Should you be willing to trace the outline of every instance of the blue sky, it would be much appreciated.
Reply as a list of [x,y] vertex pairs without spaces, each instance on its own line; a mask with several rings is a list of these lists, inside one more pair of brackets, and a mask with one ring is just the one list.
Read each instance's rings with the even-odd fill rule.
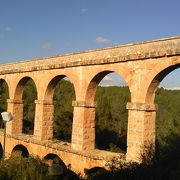
[[[0,64],[40,57],[49,56],[73,52],[99,48],[133,42],[155,39],[180,35],[180,0],[0,0]],[[180,79],[175,74],[175,79],[165,81],[168,86],[180,86]],[[180,72],[176,71],[175,73],[180,77]],[[116,81],[116,76],[114,76]]]

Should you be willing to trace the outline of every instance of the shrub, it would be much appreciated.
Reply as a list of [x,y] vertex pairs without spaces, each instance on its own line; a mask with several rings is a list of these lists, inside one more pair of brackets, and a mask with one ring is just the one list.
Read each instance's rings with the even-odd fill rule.
[[33,180],[37,179],[40,180],[44,180],[49,179],[48,174],[48,166],[42,162],[39,158],[30,157],[26,158],[20,157],[13,157],[6,160],[1,160],[0,163],[0,179],[3,180],[11,179],[14,180]]

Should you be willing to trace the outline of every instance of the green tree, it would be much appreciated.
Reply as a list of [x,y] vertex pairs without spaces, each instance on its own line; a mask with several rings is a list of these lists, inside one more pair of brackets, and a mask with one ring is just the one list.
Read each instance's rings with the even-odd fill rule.
[[[0,113],[5,112],[3,111],[7,111],[7,100],[9,96],[8,87],[6,82],[2,82],[4,83],[0,83]],[[1,115],[0,118],[0,128],[3,128],[3,123]]]
[[70,82],[66,80],[61,80],[57,85],[55,90],[53,99],[54,101],[54,137],[58,139],[64,140],[70,142],[71,138],[72,131],[73,113],[72,100],[76,99],[75,98],[75,95],[74,88],[71,82]]
[[23,133],[32,134],[33,134],[34,128],[35,109],[35,101],[37,98],[37,92],[36,87],[33,81],[33,80],[30,79],[26,84],[24,88],[23,95]]

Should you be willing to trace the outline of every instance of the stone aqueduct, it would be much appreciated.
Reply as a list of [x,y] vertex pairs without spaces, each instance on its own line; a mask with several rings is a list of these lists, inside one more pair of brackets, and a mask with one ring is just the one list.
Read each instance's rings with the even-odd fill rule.
[[[138,161],[144,146],[147,142],[155,144],[155,124],[157,107],[154,103],[155,92],[159,84],[166,75],[180,66],[180,37],[175,37],[125,45],[71,54],[19,62],[10,64],[0,65],[0,83],[6,82],[9,90],[8,111],[12,112],[14,119],[7,124],[6,155],[9,157],[14,147],[21,146],[26,147],[29,153],[34,155],[38,155],[42,158],[49,154],[56,154],[64,161],[66,165],[71,164],[72,169],[76,171],[83,172],[83,168],[91,168],[95,166],[104,166],[107,160],[117,154],[101,151],[95,149],[95,109],[96,105],[94,98],[97,86],[104,77],[111,72],[115,72],[121,75],[125,80],[129,87],[131,95],[131,102],[127,103],[128,115],[127,150],[126,157],[127,160]],[[55,87],[58,81],[67,76],[74,86],[76,99],[72,103],[73,109],[73,116],[72,139],[70,144],[51,140],[53,133],[52,127],[53,111],[53,95]],[[26,83],[31,78],[34,82],[37,89],[37,95],[35,117],[34,134],[30,136],[22,134],[22,122],[23,106],[22,97],[23,89]],[[0,136],[1,145],[3,143],[3,132]]]

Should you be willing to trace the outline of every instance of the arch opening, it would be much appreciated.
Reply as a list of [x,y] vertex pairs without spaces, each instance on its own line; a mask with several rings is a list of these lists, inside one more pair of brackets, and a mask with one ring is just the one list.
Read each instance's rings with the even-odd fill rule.
[[[8,85],[6,81],[2,79],[0,79],[0,114],[5,111],[7,111],[7,99],[9,99],[9,90]],[[0,128],[4,128],[4,125],[1,114],[0,116]]]
[[18,101],[23,104],[23,107],[20,107],[19,105],[19,113],[22,114],[22,133],[26,134],[30,134],[31,136],[34,132],[34,128],[35,110],[35,101],[37,98],[37,89],[35,84],[32,78],[28,77],[23,77],[25,78],[21,79],[17,86],[15,94],[15,100]]
[[[175,139],[175,136],[180,136],[180,113],[179,109],[180,107],[179,103],[180,99],[180,89],[179,91],[180,84],[180,80],[179,82],[178,77],[176,78],[174,77],[180,75],[180,69],[178,69],[180,65],[176,65],[176,66],[171,67],[164,70],[158,74],[155,78],[159,77],[160,75],[159,82],[159,89],[157,86],[157,91],[154,92],[155,96],[154,102],[158,104],[158,108],[156,122],[156,131],[157,141],[161,143],[160,144],[161,146],[168,145],[168,140],[166,139],[171,138],[171,134]],[[164,72],[163,76],[161,76],[162,74]],[[173,81],[177,81],[175,82],[173,84]]]
[[46,100],[50,102],[54,101],[53,102],[54,107],[53,124],[53,138],[64,141],[69,142],[71,142],[72,129],[73,117],[73,111],[72,102],[75,98],[75,92],[73,84],[71,82],[68,77],[59,75],[59,76],[54,77],[49,84],[46,92],[45,99]]
[[19,144],[20,145],[16,145],[13,149],[11,153],[11,156],[14,157],[20,156],[24,157],[28,157],[29,156],[29,152],[27,148],[23,145]]
[[49,169],[49,174],[52,175],[56,175],[60,177],[60,175],[65,175],[63,174],[67,173],[67,168],[65,164],[58,155],[51,153],[49,154],[48,154],[43,158],[43,162],[49,166],[48,171]]
[[121,76],[115,72],[109,71],[103,71],[96,75],[92,80],[90,84],[87,92],[86,101],[94,102],[93,101],[97,102],[95,117],[95,145],[98,149],[111,151],[118,152],[126,152],[127,148],[127,134],[128,112],[126,109],[126,105],[130,100],[130,92],[127,84]]
[[64,162],[63,162],[59,156],[53,153],[49,153],[51,154],[47,154],[43,159],[43,161],[49,165],[51,165],[53,163],[63,164],[65,166]]
[[[179,77],[180,73],[179,64],[166,68],[157,74],[151,82],[147,92],[146,99],[147,103],[155,103],[158,105],[158,109],[156,113],[155,125],[156,133],[156,155],[159,161],[163,161],[163,162],[167,161],[169,165],[168,167],[171,172],[173,167],[175,171],[177,167],[180,167],[180,154],[179,156],[180,148],[180,102],[180,82]],[[176,167],[173,165],[176,164]]]
[[154,102],[155,94],[155,93],[161,82],[166,76],[176,69],[180,67],[180,65],[176,64],[178,65],[171,66],[163,70],[157,74],[151,82],[148,88],[148,90],[146,96],[146,102],[148,103],[152,103]]

